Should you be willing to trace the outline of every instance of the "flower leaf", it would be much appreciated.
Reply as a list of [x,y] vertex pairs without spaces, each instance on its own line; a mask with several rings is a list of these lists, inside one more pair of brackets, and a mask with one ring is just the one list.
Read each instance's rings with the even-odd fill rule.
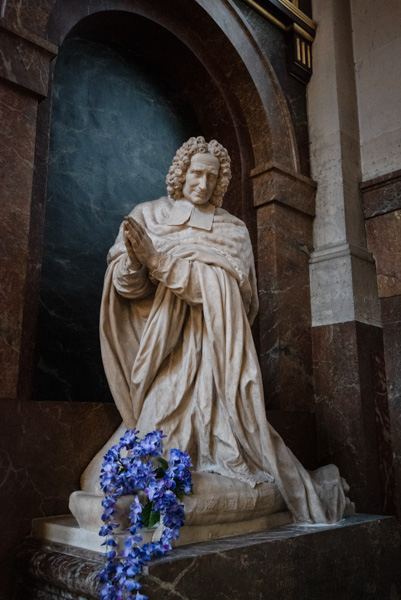
[[169,467],[169,465],[167,461],[161,457],[157,457],[159,458],[157,460],[161,467],[165,472]]
[[186,495],[185,491],[180,487],[178,487],[175,489],[175,493],[178,498],[181,498]]
[[160,520],[160,511],[152,511],[150,514],[149,523],[148,528],[152,527],[157,524]]
[[153,507],[153,502],[149,501],[144,507],[141,515],[143,524],[148,528],[150,527],[149,523],[150,521],[150,517]]

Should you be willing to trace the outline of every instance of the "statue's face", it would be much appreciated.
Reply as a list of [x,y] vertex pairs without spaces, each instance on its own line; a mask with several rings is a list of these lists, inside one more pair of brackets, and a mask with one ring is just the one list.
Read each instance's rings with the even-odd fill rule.
[[196,154],[191,158],[191,162],[186,174],[186,178],[183,190],[183,196],[188,200],[194,204],[204,204],[211,198],[217,182],[220,165],[220,161],[214,156],[209,153],[203,154]]

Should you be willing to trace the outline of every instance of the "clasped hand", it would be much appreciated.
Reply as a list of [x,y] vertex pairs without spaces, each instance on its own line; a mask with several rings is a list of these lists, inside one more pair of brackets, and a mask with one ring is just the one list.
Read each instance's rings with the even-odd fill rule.
[[135,219],[130,216],[124,218],[124,238],[125,244],[130,261],[134,269],[139,269],[141,265],[144,265],[151,269],[155,268],[157,264],[157,252],[152,241],[146,231]]

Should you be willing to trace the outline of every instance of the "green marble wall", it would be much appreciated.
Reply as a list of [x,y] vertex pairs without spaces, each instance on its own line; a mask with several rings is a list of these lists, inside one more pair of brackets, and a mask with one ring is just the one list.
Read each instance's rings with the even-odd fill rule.
[[51,145],[40,308],[37,344],[37,362],[34,386],[34,397],[41,400],[102,401],[110,399],[101,361],[98,337],[98,316],[107,251],[114,241],[121,219],[138,203],[165,195],[165,177],[176,150],[188,137],[202,133],[189,107],[181,101],[179,91],[174,89],[161,70],[130,53],[121,47],[78,38],[64,42],[57,59],[53,96]]

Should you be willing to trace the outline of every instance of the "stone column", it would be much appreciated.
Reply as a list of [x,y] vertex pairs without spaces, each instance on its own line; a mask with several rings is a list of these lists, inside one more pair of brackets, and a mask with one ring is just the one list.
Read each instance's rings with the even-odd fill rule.
[[363,215],[359,192],[359,183],[361,178],[359,129],[352,40],[352,29],[349,0],[314,0],[313,15],[318,26],[314,49],[314,73],[308,88],[308,104],[311,150],[312,177],[318,183],[314,229],[314,251],[310,260],[313,351],[317,412],[318,448],[320,463],[335,462],[351,486],[351,495],[359,511],[381,512],[383,508],[381,489],[389,466],[379,459],[379,450],[386,442],[388,432],[383,426],[389,420],[380,398],[383,392],[379,384],[384,375],[383,345],[374,261],[366,246]]
[[2,282],[2,289],[0,295],[0,311],[2,324],[0,330],[0,361],[2,365],[0,376],[0,398],[16,398],[17,394],[21,348],[25,290],[29,257],[29,233],[31,214],[31,200],[33,189],[35,145],[38,105],[47,95],[49,75],[49,63],[58,51],[56,47],[0,19],[1,44],[0,61],[0,118],[2,130],[0,169],[0,194],[1,200],[0,235],[2,242],[0,249],[1,259],[0,278]]
[[292,172],[280,165],[269,163],[255,168],[252,172],[254,192],[254,204],[257,210],[258,250],[257,260],[260,301],[260,357],[267,407],[284,411],[314,411],[312,376],[310,296],[308,262],[312,246],[312,225],[314,209],[315,184],[305,176]]

